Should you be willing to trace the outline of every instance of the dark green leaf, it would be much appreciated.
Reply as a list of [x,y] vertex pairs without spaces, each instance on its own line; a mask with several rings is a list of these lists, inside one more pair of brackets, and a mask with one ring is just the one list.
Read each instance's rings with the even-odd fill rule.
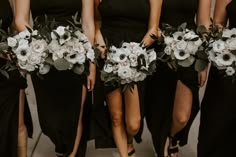
[[58,59],[54,61],[54,66],[57,70],[61,71],[68,70],[70,67],[70,63],[64,59]]
[[85,69],[84,65],[83,64],[81,65],[75,65],[73,68],[73,72],[79,75],[83,74],[83,73]]
[[204,60],[197,59],[195,63],[195,67],[194,65],[196,71],[199,72],[203,71],[208,65],[208,62]]

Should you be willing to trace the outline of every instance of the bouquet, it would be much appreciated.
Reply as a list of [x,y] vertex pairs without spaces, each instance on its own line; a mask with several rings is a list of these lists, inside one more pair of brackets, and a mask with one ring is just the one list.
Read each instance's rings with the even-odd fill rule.
[[224,28],[226,29],[223,29],[222,33],[219,33],[219,37],[215,40],[214,40],[210,46],[209,56],[209,60],[213,63],[213,66],[215,66],[219,69],[224,71],[226,75],[227,76],[231,76],[235,78],[236,76],[235,69],[236,71],[236,28],[230,29]]
[[7,38],[7,42],[10,49],[15,55],[17,59],[17,63],[20,69],[22,69],[28,72],[40,71],[39,72],[40,74],[44,74],[48,72],[49,70],[49,66],[48,68],[46,63],[45,65],[45,60],[47,59],[48,55],[48,51],[47,49],[48,45],[45,39],[43,39],[37,30],[32,30],[28,28],[28,29],[25,30],[14,36],[10,37]]
[[104,67],[101,73],[101,79],[104,81],[105,85],[114,86],[128,85],[135,82],[143,81],[147,76],[147,75],[151,75],[155,70],[156,66],[156,52],[152,49],[148,50],[140,44],[139,43],[131,42],[130,43],[124,42],[120,48],[113,46],[110,47],[107,53]]
[[51,32],[51,40],[48,45],[48,47],[49,53],[51,57],[50,59],[50,63],[52,63],[57,70],[70,70],[72,69],[75,73],[80,74],[81,74],[86,71],[85,70],[86,66],[84,65],[86,64],[90,61],[91,62],[95,62],[95,52],[90,42],[89,42],[87,37],[83,34],[79,28],[66,26],[68,27],[61,26],[58,26],[56,29]]
[[[205,48],[207,44],[206,45],[207,40],[205,39],[203,35],[199,35],[195,32],[186,28],[187,24],[185,23],[183,24],[177,28],[175,28],[167,24],[163,24],[162,36],[162,40],[158,39],[161,43],[161,47],[162,47],[161,51],[159,54],[158,58],[162,61],[167,63],[172,69],[177,70],[179,66],[184,67],[189,67],[193,65],[194,65],[196,71],[200,71],[204,70],[207,66],[208,64],[208,60]],[[206,33],[208,31],[202,27],[198,28],[198,32]]]

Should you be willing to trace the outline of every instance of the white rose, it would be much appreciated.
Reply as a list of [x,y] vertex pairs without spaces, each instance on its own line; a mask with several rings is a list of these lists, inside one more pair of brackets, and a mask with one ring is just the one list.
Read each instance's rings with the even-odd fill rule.
[[230,50],[236,50],[236,38],[232,38],[230,40],[229,38],[226,42],[227,46]]
[[164,40],[165,44],[169,45],[169,44],[173,43],[174,39],[174,38],[168,36],[164,38]]
[[42,39],[43,40],[34,40],[32,41],[30,46],[31,46],[33,51],[40,53],[44,53],[42,52],[46,51],[47,47],[47,42],[46,41]]
[[183,40],[179,41],[176,45],[176,48],[179,50],[185,50],[187,46],[187,42]]
[[8,46],[13,47],[15,47],[17,44],[17,40],[15,38],[9,37],[7,38]]
[[113,70],[113,66],[110,64],[105,64],[104,69],[105,72],[107,73],[111,73]]
[[172,50],[171,46],[166,46],[164,50],[165,54],[170,55],[171,55],[172,51]]
[[130,63],[132,67],[136,67],[138,64],[138,57],[134,54],[130,54],[129,57]]
[[225,48],[225,44],[222,40],[218,40],[214,42],[213,45],[213,51],[218,52],[222,52]]
[[49,65],[45,64],[41,64],[39,68],[39,73],[43,75],[47,74],[50,70],[51,67]]
[[229,29],[224,29],[223,32],[222,37],[225,38],[231,38],[232,34],[232,31]]
[[[136,55],[139,55],[145,52],[146,50],[140,46],[138,45],[136,45],[136,47],[135,45],[131,51],[131,53],[132,53]],[[127,53],[130,53],[130,52],[127,51]],[[130,49],[125,49],[128,50]]]

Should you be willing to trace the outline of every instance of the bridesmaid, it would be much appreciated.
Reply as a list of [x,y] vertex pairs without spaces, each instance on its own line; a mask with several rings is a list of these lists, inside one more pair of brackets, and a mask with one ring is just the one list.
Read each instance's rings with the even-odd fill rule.
[[[198,153],[198,157],[219,157],[226,156],[231,157],[235,156],[236,127],[236,104],[235,100],[236,94],[236,84],[232,83],[232,79],[225,77],[219,71],[216,67],[212,66],[210,69],[208,83],[206,89],[205,95],[201,107],[201,116],[199,134]],[[216,0],[214,15],[214,23],[224,28],[227,24],[228,19],[229,21],[229,28],[236,28],[236,17],[235,19],[236,11],[236,0]]]
[[[147,124],[152,136],[154,147],[159,157],[167,156],[176,157],[178,150],[177,143],[178,141],[181,146],[186,144],[189,130],[192,123],[199,109],[199,86],[203,86],[207,76],[207,68],[202,72],[198,73],[195,71],[193,66],[188,68],[179,68],[177,72],[175,72],[169,68],[167,64],[160,62],[158,64],[156,73],[148,78],[147,84],[146,109],[146,116]],[[178,1],[168,0],[164,0],[162,5],[161,22],[169,24],[176,27],[186,21],[189,29],[196,29],[196,25],[204,25],[209,27],[210,21],[210,16],[211,0],[182,0]],[[197,24],[195,24],[194,20],[197,14]],[[169,144],[167,139],[168,135],[170,137]]]
[[[83,127],[82,121],[84,105],[87,91],[92,91],[94,87],[96,73],[94,64],[90,63],[89,67],[90,73],[87,77],[75,74],[71,71],[57,71],[54,69],[44,76],[44,81],[35,75],[32,75],[32,79],[36,95],[39,119],[42,130],[52,141],[55,145],[55,149],[57,156],[66,156],[73,157],[84,156],[85,152],[81,155],[78,151],[86,151],[86,143],[85,139],[81,139]],[[89,40],[93,43],[94,39],[94,12],[93,14],[94,6],[94,0],[39,0],[16,0],[16,9],[15,22],[18,31],[24,31],[29,24],[30,8],[34,19],[38,17],[39,22],[44,21],[44,15],[46,14],[49,20],[55,19],[61,25],[68,26],[68,20],[72,20],[72,17],[77,11],[82,20],[82,27]]]
[[[143,42],[148,48],[154,42],[150,36],[152,34],[159,35],[159,20],[161,8],[162,0],[95,0],[96,4],[96,8],[95,16],[96,20],[95,24],[96,28],[96,42],[100,45],[105,45],[104,40],[106,38],[111,45],[119,46],[122,41],[129,42]],[[106,98],[108,105],[110,113],[112,124],[113,136],[117,147],[121,157],[135,156],[135,151],[133,147],[133,138],[138,132],[140,128],[140,122],[142,118],[140,111],[143,104],[143,99],[142,95],[144,88],[144,82],[140,82],[134,85],[134,90],[131,92],[128,88],[123,94],[119,87],[105,87]],[[103,58],[105,54],[101,54]],[[125,122],[122,120],[125,119]],[[123,112],[125,109],[125,113]]]
[[[0,73],[0,129],[0,137],[1,135],[0,142],[0,156],[13,157],[26,157],[27,149],[27,130],[24,121],[24,108],[25,100],[24,89],[27,87],[26,80],[19,72],[17,70],[9,72],[10,78],[8,79]],[[0,20],[2,20],[2,30],[8,31],[13,19],[13,14],[10,2],[7,0],[0,0]],[[0,55],[0,68],[5,65],[7,59]]]

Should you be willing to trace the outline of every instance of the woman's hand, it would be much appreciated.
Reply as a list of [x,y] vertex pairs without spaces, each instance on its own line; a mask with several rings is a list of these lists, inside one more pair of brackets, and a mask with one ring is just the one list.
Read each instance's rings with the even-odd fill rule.
[[87,77],[87,88],[89,92],[92,91],[93,91],[95,85],[96,75],[96,65],[94,63],[90,63],[89,70],[89,75]]
[[208,65],[203,71],[199,72],[198,73],[198,83],[200,87],[203,87],[207,79],[208,71]]
[[147,47],[151,46],[155,41],[151,36],[153,35],[157,37],[161,37],[161,32],[159,28],[151,28],[151,30],[150,28],[144,37],[142,43]]

